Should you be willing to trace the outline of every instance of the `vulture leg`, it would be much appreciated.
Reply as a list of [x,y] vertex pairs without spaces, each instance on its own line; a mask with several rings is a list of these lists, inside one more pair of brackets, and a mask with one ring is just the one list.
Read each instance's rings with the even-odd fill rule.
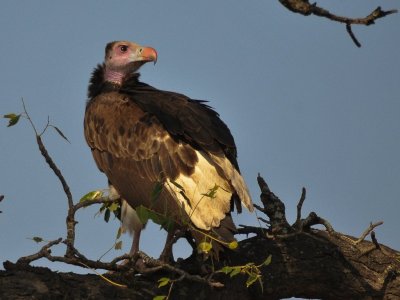
[[117,191],[109,181],[109,198],[114,200],[121,199],[121,215],[122,231],[124,232],[128,231],[133,236],[133,240],[131,248],[129,254],[133,256],[135,254],[139,251],[140,234],[145,225],[141,223],[139,218],[135,210],[128,204],[126,200],[122,199]]
[[132,255],[136,254],[139,250],[140,238],[141,232],[144,227],[139,218],[135,210],[122,198],[121,212],[121,216],[122,228],[123,232],[128,231],[133,236],[133,240],[131,248],[129,254]]
[[139,251],[139,245],[141,232],[142,228],[138,229],[134,229],[133,232],[133,239],[131,249],[129,253],[129,255],[133,256],[135,254]]

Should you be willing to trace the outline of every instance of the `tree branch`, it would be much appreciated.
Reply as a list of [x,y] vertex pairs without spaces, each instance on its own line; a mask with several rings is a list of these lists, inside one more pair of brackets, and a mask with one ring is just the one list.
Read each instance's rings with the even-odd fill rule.
[[315,3],[311,4],[308,0],[279,0],[280,3],[288,9],[293,12],[301,14],[305,16],[314,15],[326,18],[332,21],[343,23],[346,25],[346,29],[351,38],[358,48],[362,46],[355,36],[352,30],[351,25],[355,24],[368,26],[374,24],[376,20],[398,12],[399,10],[395,9],[384,11],[379,6],[368,15],[364,17],[359,18],[355,18],[340,16],[331,13],[327,10],[319,6]]

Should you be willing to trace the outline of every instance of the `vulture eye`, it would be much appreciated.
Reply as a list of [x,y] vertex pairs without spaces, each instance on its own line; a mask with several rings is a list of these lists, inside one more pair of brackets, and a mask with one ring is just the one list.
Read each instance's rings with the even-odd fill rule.
[[120,48],[121,53],[122,52],[126,52],[128,50],[128,46],[126,45],[121,45]]

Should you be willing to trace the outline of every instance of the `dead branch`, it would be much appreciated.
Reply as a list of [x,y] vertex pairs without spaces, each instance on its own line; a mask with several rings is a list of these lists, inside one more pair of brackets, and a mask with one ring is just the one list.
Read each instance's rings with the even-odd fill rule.
[[335,22],[343,23],[346,25],[346,29],[352,40],[356,44],[357,48],[362,46],[355,36],[352,30],[351,25],[363,25],[368,26],[374,24],[376,20],[398,12],[399,10],[395,9],[384,11],[379,6],[368,15],[364,17],[358,18],[345,17],[330,13],[329,11],[319,6],[315,3],[311,3],[307,0],[279,0],[280,3],[292,12],[301,14],[305,16],[313,15],[325,18]]
[[356,245],[363,241],[370,232],[373,231],[374,228],[383,224],[383,221],[379,221],[379,222],[373,224],[372,222],[371,222],[369,227],[365,230],[358,240],[357,240],[354,242]]
[[301,219],[301,213],[302,207],[306,197],[306,190],[303,186],[302,191],[302,193],[299,201],[297,205],[297,215],[295,225],[295,227],[299,227]]

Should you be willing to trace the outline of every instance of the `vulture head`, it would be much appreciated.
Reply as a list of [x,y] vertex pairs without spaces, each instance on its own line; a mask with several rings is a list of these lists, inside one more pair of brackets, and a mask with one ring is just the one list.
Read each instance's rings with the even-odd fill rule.
[[105,58],[104,62],[105,70],[105,80],[118,84],[120,84],[125,76],[126,75],[131,74],[138,70],[141,66],[147,62],[157,62],[157,53],[155,49],[150,47],[144,47],[132,42],[126,41],[115,41],[107,44],[105,51]]

